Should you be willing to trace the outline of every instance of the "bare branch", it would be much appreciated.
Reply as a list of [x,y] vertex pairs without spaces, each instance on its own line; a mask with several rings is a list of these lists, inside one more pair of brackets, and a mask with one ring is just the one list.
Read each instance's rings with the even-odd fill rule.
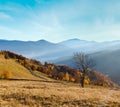
[[90,56],[82,52],[78,52],[74,54],[73,58],[76,65],[80,70],[82,70],[83,75],[81,84],[83,88],[84,86],[84,80],[85,76],[88,71],[88,69],[94,66],[95,66],[95,64],[93,60],[89,57]]

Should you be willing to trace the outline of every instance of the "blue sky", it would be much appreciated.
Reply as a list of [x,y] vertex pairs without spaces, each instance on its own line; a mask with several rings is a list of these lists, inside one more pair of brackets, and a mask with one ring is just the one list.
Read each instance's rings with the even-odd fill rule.
[[52,42],[57,42],[62,41],[67,39],[78,38],[84,40],[105,41],[120,40],[120,0],[0,0],[0,39],[15,40],[23,40],[25,41],[30,40],[37,41],[35,40],[45,39]]

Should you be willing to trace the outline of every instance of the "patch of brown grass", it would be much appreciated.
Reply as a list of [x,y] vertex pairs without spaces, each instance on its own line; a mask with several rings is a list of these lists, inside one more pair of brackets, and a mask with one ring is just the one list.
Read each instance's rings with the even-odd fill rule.
[[100,106],[113,106],[115,107],[120,106],[120,90],[111,90],[106,88],[98,87],[91,86],[91,87],[82,88],[77,84],[63,82],[59,82],[47,81],[49,82],[41,81],[9,81],[7,80],[3,81],[4,80],[0,81],[0,106],[3,107],[16,107],[17,104],[17,107],[73,107]]
[[[11,75],[11,76],[10,78],[25,79],[36,79],[36,77],[31,74],[29,70],[28,70],[24,67],[15,61],[16,60],[10,59],[5,59],[3,55],[0,55],[0,78],[5,78],[1,76],[5,76],[3,75],[7,76],[7,77]],[[10,74],[10,75],[6,75],[5,74]],[[10,73],[7,73],[8,72]]]

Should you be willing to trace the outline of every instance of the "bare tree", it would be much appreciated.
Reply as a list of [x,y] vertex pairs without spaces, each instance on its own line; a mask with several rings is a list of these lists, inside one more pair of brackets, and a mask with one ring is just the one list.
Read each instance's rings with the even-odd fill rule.
[[81,81],[81,86],[84,87],[84,82],[85,76],[89,69],[90,68],[94,66],[95,66],[95,64],[93,60],[89,57],[89,55],[82,52],[78,52],[74,54],[73,58],[76,65],[79,70],[82,71],[82,75],[81,79],[80,83]]

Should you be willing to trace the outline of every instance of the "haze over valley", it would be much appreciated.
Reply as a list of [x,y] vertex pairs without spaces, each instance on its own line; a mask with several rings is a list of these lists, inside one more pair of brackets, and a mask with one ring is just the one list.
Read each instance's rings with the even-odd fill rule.
[[83,52],[88,54],[92,57],[96,64],[96,65],[94,68],[94,69],[99,71],[110,77],[112,80],[119,84],[120,82],[119,76],[120,74],[120,70],[119,66],[120,62],[120,41],[103,42],[87,41],[78,39],[74,38],[76,39],[72,39],[57,43],[53,43],[45,40],[33,41],[14,41],[0,40],[0,50],[7,50],[18,53],[19,54],[25,55],[27,57],[39,60],[39,61],[52,63],[59,64],[64,64],[73,67],[75,67],[74,63],[72,58],[75,52]]

